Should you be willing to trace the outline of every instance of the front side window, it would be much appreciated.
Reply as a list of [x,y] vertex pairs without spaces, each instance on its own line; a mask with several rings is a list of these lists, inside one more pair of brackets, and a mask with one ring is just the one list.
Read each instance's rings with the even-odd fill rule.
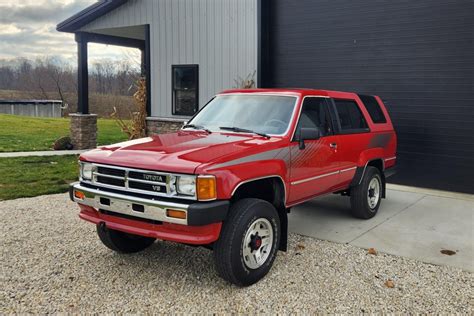
[[201,126],[213,131],[222,131],[221,127],[234,127],[251,130],[256,132],[274,135],[281,135],[286,133],[294,110],[297,98],[290,96],[286,96],[247,94],[227,94],[217,96],[212,100],[188,123],[197,126]]
[[295,136],[297,140],[299,133],[300,128],[318,128],[322,136],[330,135],[332,133],[330,117],[326,107],[326,98],[308,97],[304,99],[304,100]]
[[342,133],[361,132],[367,131],[368,127],[367,123],[358,105],[355,101],[351,100],[338,100],[334,100],[336,108],[340,123]]
[[173,115],[193,116],[197,112],[198,108],[198,65],[174,65],[172,67],[173,111]]

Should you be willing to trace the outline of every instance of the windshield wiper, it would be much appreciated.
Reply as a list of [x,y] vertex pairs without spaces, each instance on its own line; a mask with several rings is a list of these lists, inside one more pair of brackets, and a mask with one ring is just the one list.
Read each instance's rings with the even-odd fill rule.
[[192,128],[198,130],[202,130],[208,133],[209,134],[213,133],[212,132],[212,131],[204,127],[204,126],[192,124],[187,124],[182,127],[184,129],[188,128]]
[[227,130],[237,132],[248,133],[252,133],[266,138],[270,138],[270,136],[264,133],[253,131],[253,130],[236,127],[227,127],[223,126],[225,127],[218,127],[223,130]]

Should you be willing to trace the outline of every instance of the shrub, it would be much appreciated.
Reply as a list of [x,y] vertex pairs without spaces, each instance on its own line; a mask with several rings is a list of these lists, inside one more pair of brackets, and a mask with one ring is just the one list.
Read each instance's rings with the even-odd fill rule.
[[55,150],[69,150],[73,149],[73,144],[72,146],[71,138],[68,136],[58,138],[53,144],[52,147]]

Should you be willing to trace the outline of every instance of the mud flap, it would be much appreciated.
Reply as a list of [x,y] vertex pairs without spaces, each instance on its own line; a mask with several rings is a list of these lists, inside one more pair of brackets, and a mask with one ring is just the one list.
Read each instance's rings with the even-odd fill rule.
[[279,208],[278,210],[280,221],[280,232],[281,230],[280,241],[279,250],[282,251],[286,252],[287,251],[288,241],[288,218],[287,214],[289,211],[289,209],[283,208]]

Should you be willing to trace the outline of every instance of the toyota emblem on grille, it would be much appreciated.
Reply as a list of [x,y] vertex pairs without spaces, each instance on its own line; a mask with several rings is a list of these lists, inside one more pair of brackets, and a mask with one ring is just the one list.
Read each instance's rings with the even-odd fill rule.
[[159,182],[164,182],[162,176],[158,175],[144,174],[142,175],[144,180]]

